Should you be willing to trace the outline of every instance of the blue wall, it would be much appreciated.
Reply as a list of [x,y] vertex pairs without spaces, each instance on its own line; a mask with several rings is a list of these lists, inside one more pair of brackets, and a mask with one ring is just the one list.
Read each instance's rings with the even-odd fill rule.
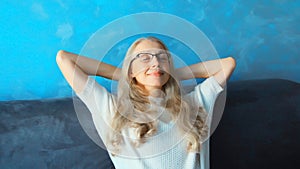
[[20,100],[50,98],[68,97],[72,95],[72,91],[64,79],[55,62],[56,52],[60,49],[78,53],[90,36],[100,28],[112,21],[122,16],[140,12],[161,12],[173,14],[183,18],[194,24],[203,31],[212,42],[221,57],[232,55],[237,59],[237,67],[230,81],[253,79],[280,78],[300,82],[300,54],[300,24],[300,1],[286,0],[256,0],[248,1],[218,0],[156,1],[141,2],[137,0],[133,1],[126,1],[122,0],[112,2],[99,0],[87,1],[82,0],[77,2],[66,0],[49,1],[45,0],[35,1],[1,1],[0,10],[0,49],[1,55],[0,70],[0,100]]

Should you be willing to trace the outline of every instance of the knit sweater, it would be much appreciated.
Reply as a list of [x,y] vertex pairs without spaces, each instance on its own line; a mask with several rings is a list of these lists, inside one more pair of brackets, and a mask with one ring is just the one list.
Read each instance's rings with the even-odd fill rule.
[[[166,121],[158,119],[157,127],[157,131],[153,137],[149,138],[146,142],[141,144],[137,147],[132,144],[133,134],[133,130],[129,128],[124,128],[122,131],[123,142],[120,153],[116,155],[112,155],[110,147],[106,144],[109,155],[116,169],[209,169],[209,139],[202,143],[200,153],[190,152],[187,151],[187,142],[184,138],[183,134],[179,132],[175,121]],[[83,101],[89,110],[92,116],[94,124],[99,135],[104,143],[108,143],[108,134],[114,133],[110,126],[110,122],[115,112],[116,96],[109,92],[91,77],[89,77],[83,90],[79,93],[77,93],[78,97]],[[198,104],[205,108],[209,115],[212,116],[213,108],[216,99],[223,89],[214,78],[213,75],[196,86],[192,92],[188,93],[185,97],[196,100]],[[163,110],[163,114],[168,114],[167,110]]]

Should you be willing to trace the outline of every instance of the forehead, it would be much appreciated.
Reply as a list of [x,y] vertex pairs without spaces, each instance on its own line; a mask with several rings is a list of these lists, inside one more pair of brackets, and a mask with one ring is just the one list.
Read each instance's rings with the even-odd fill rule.
[[143,51],[155,50],[156,48],[156,50],[163,49],[163,46],[159,43],[154,41],[148,40],[144,40],[142,41],[138,44],[137,45],[133,51],[133,53],[137,53]]

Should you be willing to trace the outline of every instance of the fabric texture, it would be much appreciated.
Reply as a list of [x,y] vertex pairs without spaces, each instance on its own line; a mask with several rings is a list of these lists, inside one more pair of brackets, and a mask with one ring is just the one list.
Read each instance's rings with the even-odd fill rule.
[[[209,139],[202,144],[200,155],[197,153],[187,152],[186,147],[186,142],[179,133],[174,122],[169,122],[159,121],[158,126],[158,130],[154,137],[148,140],[137,148],[132,145],[130,141],[132,136],[130,129],[124,129],[122,133],[124,140],[124,145],[122,145],[122,153],[119,155],[113,156],[110,152],[109,155],[116,169],[131,169],[135,168],[148,169],[158,169],[162,168],[167,169],[209,169]],[[96,81],[93,77],[89,77],[83,90],[76,95],[85,103],[91,114],[97,131],[104,143],[108,140],[107,136],[109,132],[112,132],[109,123],[115,112],[116,96],[110,93]],[[197,101],[199,105],[203,106],[210,116],[212,115],[215,101],[218,95],[224,90],[212,76],[196,86],[194,90],[184,96]]]

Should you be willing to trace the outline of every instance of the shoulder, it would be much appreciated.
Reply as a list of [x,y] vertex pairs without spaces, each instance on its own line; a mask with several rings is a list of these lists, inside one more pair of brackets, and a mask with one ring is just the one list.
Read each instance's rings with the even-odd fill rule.
[[196,85],[193,91],[187,94],[187,98],[191,100],[189,101],[193,101],[202,106],[209,112],[216,99],[221,92],[224,91],[224,88],[218,83],[214,77],[215,76],[211,76],[203,81],[203,82]]
[[81,92],[75,94],[85,103],[85,105],[88,107],[92,114],[95,114],[100,115],[97,113],[101,113],[102,116],[114,114],[115,102],[115,96],[109,92],[108,92],[106,88],[99,84],[93,77],[89,76],[84,88]]
[[[90,99],[94,96],[95,97],[101,97],[102,99],[109,99],[113,96],[112,95],[111,93],[107,91],[107,89],[98,83],[93,77],[89,76],[84,87],[82,91],[76,93],[77,96],[84,101],[85,100]],[[104,101],[106,100],[102,100]],[[109,98],[106,98],[107,97]]]

